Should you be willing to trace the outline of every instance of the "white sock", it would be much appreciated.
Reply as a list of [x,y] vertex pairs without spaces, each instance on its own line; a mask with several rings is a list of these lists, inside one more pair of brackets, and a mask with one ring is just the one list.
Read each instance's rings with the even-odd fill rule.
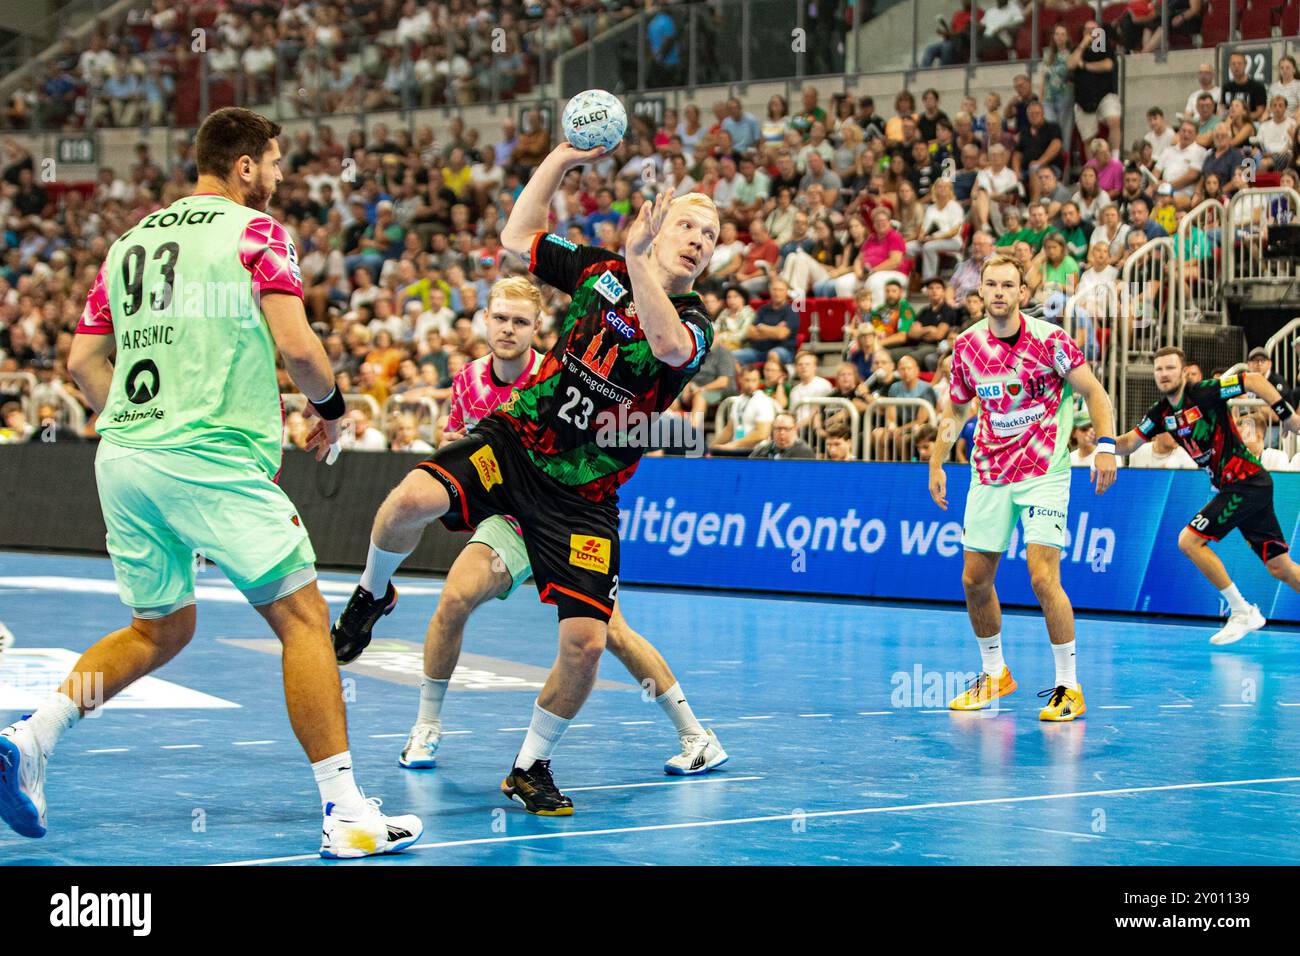
[[378,548],[372,540],[369,546],[366,565],[360,580],[360,586],[366,589],[373,596],[381,598],[385,595],[392,576],[410,552],[391,552]]
[[50,757],[63,733],[72,728],[81,718],[78,705],[62,693],[55,692],[31,716],[28,721],[35,735],[37,742],[46,758]]
[[1244,599],[1234,582],[1230,583],[1228,587],[1220,590],[1220,593],[1227,603],[1232,612],[1246,612],[1250,610],[1250,604]]
[[434,679],[426,676],[422,676],[420,687],[420,703],[417,724],[440,724],[440,715],[445,694],[449,685],[449,679]]
[[349,750],[311,764],[321,797],[323,807],[332,802],[344,816],[352,816],[364,812],[365,800],[355,782],[352,768],[353,763]]
[[992,677],[999,677],[1002,673],[1006,666],[1002,651],[1002,636],[1000,632],[990,637],[975,637],[979,646],[984,672]]
[[666,692],[655,699],[673,723],[680,737],[704,734],[705,730],[699,722],[688,703],[679,683],[675,683]]
[[515,762],[515,768],[527,770],[538,759],[550,759],[551,755],[570,724],[572,718],[564,718],[547,711],[535,702],[532,719],[524,742]]
[[1064,686],[1070,689],[1077,689],[1079,685],[1076,678],[1076,665],[1075,640],[1065,644],[1052,644],[1056,675],[1055,686]]

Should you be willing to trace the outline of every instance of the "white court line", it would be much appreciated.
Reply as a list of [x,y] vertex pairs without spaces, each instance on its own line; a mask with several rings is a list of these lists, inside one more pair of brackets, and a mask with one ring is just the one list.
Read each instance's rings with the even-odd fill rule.
[[1098,705],[1097,709],[1115,710],[1132,709],[1132,705]]
[[[987,806],[1095,797],[1267,784],[1300,782],[1300,776],[1192,783],[1020,796],[809,812],[750,817],[587,830],[575,830],[451,841],[414,845],[408,850],[421,850],[504,843],[521,842],[687,829],[821,818],[844,817],[950,808]],[[236,866],[305,861],[319,859],[318,853],[239,861],[212,865],[219,866]]]
[[1062,835],[1079,838],[1098,839],[1102,839],[1102,835],[1098,834],[1059,830],[1047,828],[1031,827],[1023,827],[1023,829],[1039,832],[1057,835]]
[[526,726],[522,727],[516,727],[498,728],[498,732],[513,732],[528,731],[530,728]]
[[894,712],[890,711],[873,711],[871,712],[858,712],[858,716],[869,716],[890,715]]
[[170,750],[193,749],[198,749],[203,746],[199,744],[183,744],[179,745],[164,745],[159,749]]
[[590,728],[596,725],[587,723],[586,723],[580,724],[571,724],[568,729],[572,730],[573,729]]
[[406,733],[387,733],[383,734],[374,734],[368,735],[371,739],[394,738],[401,738],[409,735]]
[[129,752],[130,748],[122,747],[118,748],[108,748],[87,750],[83,753],[89,754],[116,753]]
[[646,725],[650,725],[654,723],[654,721],[644,720],[639,721],[621,721],[620,724],[625,726]]
[[1286,707],[1300,707],[1300,702],[1278,702],[1279,706]]
[[827,713],[808,713],[797,715],[801,718],[822,718],[835,716],[833,714]]
[[1159,708],[1164,709],[1190,709],[1195,705],[1188,703],[1182,704],[1170,704],[1158,705]]
[[775,718],[771,715],[766,715],[764,716],[742,716],[737,719],[741,720],[769,720]]
[[237,741],[232,744],[236,746],[256,746],[273,744],[276,742],[272,740],[257,740],[253,741]]
[[458,735],[464,735],[471,734],[474,732],[471,730],[453,730],[449,731],[443,731],[443,736]]
[[566,787],[564,792],[597,791],[623,789],[692,785],[760,780],[763,776],[754,776],[712,776],[686,780],[654,782],[614,785],[607,785],[576,787]]

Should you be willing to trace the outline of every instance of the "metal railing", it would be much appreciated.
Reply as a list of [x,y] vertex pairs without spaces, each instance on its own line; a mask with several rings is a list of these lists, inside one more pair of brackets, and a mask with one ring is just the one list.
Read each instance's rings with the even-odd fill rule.
[[52,405],[61,410],[55,423],[79,436],[86,424],[86,412],[80,402],[67,392],[60,382],[46,382],[38,385],[31,394],[32,416],[30,421],[42,428],[46,423],[38,420],[40,407],[44,405]]
[[[928,415],[928,424],[937,428],[939,421],[935,408],[928,400],[916,398],[877,398],[869,404],[862,430],[862,444],[860,458],[864,461],[910,461],[915,449],[913,436],[897,431],[900,425],[912,423],[923,412]],[[905,409],[910,411],[906,422],[899,421],[898,411]],[[889,424],[889,410],[896,412],[894,425]]]
[[[851,400],[838,397],[811,397],[802,399],[791,407],[790,412],[795,415],[799,435],[814,451],[819,458],[825,453],[826,432],[832,421],[840,416],[846,416],[850,434],[850,448],[855,456],[860,449],[861,413]],[[799,422],[800,408],[811,407],[813,411],[804,422]]]
[[402,415],[410,415],[414,417],[419,436],[431,444],[435,444],[436,431],[440,416],[440,410],[436,401],[429,397],[407,398],[399,394],[390,397],[384,405],[384,419],[383,426],[386,433],[390,433]]
[[[40,383],[32,372],[0,372],[0,405],[10,401],[18,401],[22,407],[25,416],[29,422],[34,420],[37,410],[34,405],[33,396]],[[1,428],[4,421],[0,421]]]
[[1216,200],[1206,200],[1190,211],[1179,225],[1174,240],[1174,268],[1172,274],[1174,305],[1171,343],[1181,344],[1181,326],[1188,322],[1202,322],[1210,324],[1226,324],[1227,316],[1223,295],[1230,256],[1225,252],[1223,238],[1231,235],[1227,209]]
[[1272,282],[1282,278],[1295,277],[1295,265],[1290,259],[1265,259],[1264,254],[1270,225],[1300,222],[1300,194],[1289,188],[1249,188],[1238,191],[1232,198],[1227,208],[1226,234],[1232,238],[1226,245],[1225,281],[1237,283]]
[[1073,338],[1096,375],[1110,394],[1114,395],[1118,382],[1119,352],[1120,336],[1118,326],[1122,318],[1119,289],[1112,285],[1094,285],[1081,292],[1076,292],[1067,300],[1063,314],[1063,328]]

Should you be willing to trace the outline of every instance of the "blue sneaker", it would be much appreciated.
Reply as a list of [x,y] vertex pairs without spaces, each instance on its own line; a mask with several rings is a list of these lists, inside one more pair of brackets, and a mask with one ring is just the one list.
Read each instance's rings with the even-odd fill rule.
[[46,758],[36,740],[34,732],[25,719],[0,730],[0,817],[19,835],[31,838],[41,838],[47,833],[44,788]]

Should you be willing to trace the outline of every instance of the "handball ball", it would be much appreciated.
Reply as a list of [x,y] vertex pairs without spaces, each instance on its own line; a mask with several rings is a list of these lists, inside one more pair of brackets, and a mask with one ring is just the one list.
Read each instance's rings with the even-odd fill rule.
[[607,150],[616,146],[624,137],[627,127],[627,115],[621,100],[607,91],[595,89],[582,92],[570,99],[563,112],[562,123],[566,138],[576,149],[585,150],[601,147]]

